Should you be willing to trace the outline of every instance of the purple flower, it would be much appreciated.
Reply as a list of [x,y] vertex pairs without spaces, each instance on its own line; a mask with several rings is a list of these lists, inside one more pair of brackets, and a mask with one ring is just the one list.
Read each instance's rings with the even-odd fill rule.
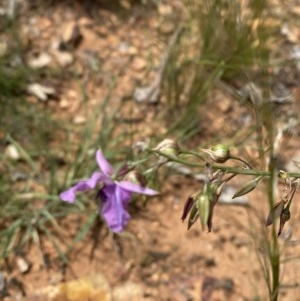
[[102,202],[101,206],[101,212],[108,225],[113,232],[121,232],[130,219],[130,216],[127,210],[128,204],[132,197],[133,193],[148,195],[155,195],[159,192],[129,181],[117,181],[113,179],[114,172],[111,166],[105,158],[100,149],[96,153],[96,159],[100,170],[93,173],[89,179],[81,181],[67,190],[61,193],[60,197],[63,201],[72,203],[76,200],[76,191],[85,191],[93,189],[98,186],[99,190],[96,197]]

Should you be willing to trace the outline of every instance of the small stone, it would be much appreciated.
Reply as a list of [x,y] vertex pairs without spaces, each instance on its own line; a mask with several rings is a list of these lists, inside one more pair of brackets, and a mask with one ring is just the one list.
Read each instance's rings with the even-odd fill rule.
[[162,3],[159,3],[158,6],[158,11],[161,16],[171,15],[173,12],[172,7],[170,5]]
[[143,289],[141,285],[136,283],[130,282],[128,282],[120,286],[115,287],[113,291],[113,300],[116,301],[129,301],[127,300],[135,301],[139,301],[144,299],[143,296]]
[[159,101],[160,90],[159,87],[149,86],[145,87],[137,87],[134,92],[134,97],[135,101],[139,103],[146,102],[153,104],[157,104]]
[[66,67],[72,64],[74,60],[74,57],[72,53],[65,51],[61,51],[57,50],[53,52],[53,54],[58,64],[62,67]]
[[175,30],[175,25],[173,21],[169,20],[167,20],[167,19],[163,21],[160,25],[159,29],[162,34],[166,34],[167,35],[171,33]]
[[9,158],[13,160],[18,160],[20,159],[20,155],[18,150],[17,149],[15,145],[9,144],[5,149],[5,155]]
[[48,95],[54,95],[55,93],[55,89],[53,88],[44,86],[37,83],[34,83],[27,86],[27,92],[32,95],[36,96],[39,100],[46,101],[47,101],[48,97]]
[[141,103],[147,101],[150,93],[151,91],[151,87],[149,86],[145,87],[137,87],[134,92],[134,97],[135,101]]
[[110,286],[106,278],[101,274],[97,274],[92,276],[88,277],[81,278],[63,283],[59,285],[51,285],[40,289],[36,289],[34,293],[34,300],[61,301],[67,301],[65,300],[76,301],[88,300],[99,301],[111,301],[112,299]]
[[123,43],[122,41],[118,47],[118,51],[122,54],[127,54],[129,52],[130,46],[128,43],[123,41]]
[[132,46],[128,49],[128,53],[131,55],[136,55],[138,53],[138,49],[136,47]]
[[36,57],[29,60],[28,63],[29,67],[31,67],[33,69],[40,69],[45,67],[49,65],[52,60],[51,56],[44,52],[42,53],[40,53],[40,55]]
[[16,262],[18,268],[21,273],[24,274],[28,272],[30,268],[30,264],[23,258],[21,257],[17,257]]
[[290,26],[286,23],[284,23],[281,27],[281,34],[285,36],[289,42],[296,44],[299,40],[299,28],[295,26]]
[[219,103],[220,111],[223,113],[228,113],[232,108],[232,101],[228,98],[225,97],[221,99]]
[[68,90],[67,93],[68,98],[75,99],[77,98],[77,92],[74,90]]
[[86,121],[86,117],[81,115],[78,115],[74,117],[73,122],[74,124],[79,125],[84,124]]
[[60,99],[59,106],[61,109],[65,109],[69,107],[70,106],[70,102],[66,99],[62,99],[61,101]]
[[140,57],[135,57],[132,63],[132,66],[133,70],[138,71],[142,71],[146,68],[148,63],[147,62],[146,60]]

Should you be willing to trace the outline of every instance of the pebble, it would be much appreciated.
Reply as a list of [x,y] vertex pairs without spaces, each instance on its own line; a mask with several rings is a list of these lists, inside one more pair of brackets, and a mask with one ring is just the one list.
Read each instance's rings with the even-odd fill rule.
[[58,64],[62,67],[66,67],[70,65],[74,62],[74,57],[72,53],[66,51],[62,51],[56,50],[54,52],[53,50],[53,55],[55,58]]
[[112,301],[111,288],[107,280],[101,273],[95,275],[87,277],[80,278],[75,280],[68,281],[64,283],[56,285],[50,285],[40,289],[36,289],[32,300],[63,301],[69,300],[70,301],[80,301],[84,300],[99,301]]
[[135,57],[133,60],[132,65],[132,69],[136,71],[142,71],[146,68],[148,63],[147,62],[144,58],[139,57]]
[[32,95],[33,95],[37,98],[42,101],[47,101],[49,95],[54,95],[55,93],[55,89],[50,87],[47,87],[37,83],[32,83],[34,84],[29,84],[27,87],[27,92]]
[[228,113],[232,108],[232,101],[228,98],[225,97],[221,99],[219,103],[220,111],[223,113]]
[[15,145],[10,144],[6,146],[5,151],[5,155],[9,158],[13,160],[18,160],[20,159],[20,155],[18,150],[17,149]]
[[59,107],[62,109],[65,109],[69,107],[70,106],[70,102],[66,99],[61,99],[59,103]]
[[28,272],[30,268],[30,264],[23,258],[21,257],[17,257],[16,262],[18,268],[21,273],[24,274]]
[[158,6],[158,11],[161,16],[171,15],[173,12],[173,10],[171,6],[167,4],[161,3],[159,3]]
[[44,52],[42,53],[40,53],[39,56],[35,57],[36,58],[31,58],[28,62],[29,67],[31,67],[33,69],[39,69],[43,68],[47,66],[51,63],[52,59],[50,55]]
[[115,287],[113,291],[113,300],[116,301],[129,301],[127,300],[134,301],[138,301],[143,300],[143,289],[141,284],[139,284],[131,282],[128,282],[120,286]]
[[75,125],[81,125],[85,123],[86,121],[86,117],[81,115],[78,115],[74,117],[73,122]]

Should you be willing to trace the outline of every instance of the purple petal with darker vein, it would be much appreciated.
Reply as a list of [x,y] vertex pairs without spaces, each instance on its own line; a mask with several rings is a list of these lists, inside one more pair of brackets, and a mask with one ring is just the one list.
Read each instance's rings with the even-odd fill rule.
[[127,207],[128,203],[131,199],[132,193],[129,192],[116,185],[110,185],[104,187],[102,191],[106,196],[106,200],[102,206],[102,214],[107,223],[109,227],[112,231],[117,233],[122,231],[130,219],[130,215],[127,211]]
[[79,191],[84,191],[92,189],[94,189],[99,182],[100,184],[101,180],[105,177],[99,172],[94,172],[90,178],[89,179],[78,182],[78,183],[60,194],[60,198],[64,201],[72,203],[75,201],[76,197],[76,192]]
[[113,174],[113,170],[111,166],[104,156],[101,150],[98,150],[96,153],[96,159],[99,167],[102,172],[105,176],[109,177]]
[[116,185],[128,191],[140,194],[151,195],[156,195],[160,193],[156,191],[146,187],[144,187],[138,184],[133,183],[129,181],[119,181],[121,182],[117,182]]

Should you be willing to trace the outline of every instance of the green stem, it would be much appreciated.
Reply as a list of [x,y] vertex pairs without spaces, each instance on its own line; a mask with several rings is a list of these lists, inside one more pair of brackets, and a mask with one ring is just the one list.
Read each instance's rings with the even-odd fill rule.
[[270,301],[276,301],[278,300],[279,286],[280,263],[280,257],[278,244],[277,235],[275,232],[275,237],[273,237],[273,245],[271,257],[272,277],[273,280],[272,285],[272,289],[270,299]]
[[[220,170],[228,172],[226,173],[231,173],[243,175],[248,175],[259,176],[270,177],[270,172],[268,171],[259,170],[251,169],[244,169],[230,166],[226,166],[218,164],[212,164],[211,166],[212,170]],[[186,166],[201,168],[205,168],[206,164],[207,163],[197,163],[185,160],[179,157],[172,156],[156,150],[150,149],[146,150],[153,154],[155,154],[164,157],[170,161],[168,162],[174,162],[179,163]],[[300,173],[287,173],[288,177],[300,178]]]
[[249,163],[242,159],[238,157],[231,155],[230,154],[230,159],[236,160],[241,162],[245,164],[248,168],[253,169],[251,165]]
[[261,137],[264,137],[263,132],[263,124],[261,116],[259,109],[255,108],[254,108],[256,123],[256,124],[257,144],[259,156],[260,161],[263,162],[264,155],[263,146],[263,138]]
[[[280,264],[280,252],[275,222],[272,225],[272,231],[270,245],[270,259],[272,278],[272,283],[270,295],[270,301],[278,301],[279,289]],[[270,147],[269,154],[269,161],[268,170],[270,175],[268,185],[268,193],[269,207],[273,208],[275,203],[274,200],[274,184],[277,180],[278,174],[276,166],[277,158],[274,148],[274,132],[273,123],[269,119],[267,125],[268,138]],[[273,220],[275,220],[275,210],[273,213]]]
[[192,155],[196,157],[201,159],[202,161],[206,161],[204,157],[198,153],[193,151],[187,150],[182,150],[181,149],[180,154],[187,155]]

